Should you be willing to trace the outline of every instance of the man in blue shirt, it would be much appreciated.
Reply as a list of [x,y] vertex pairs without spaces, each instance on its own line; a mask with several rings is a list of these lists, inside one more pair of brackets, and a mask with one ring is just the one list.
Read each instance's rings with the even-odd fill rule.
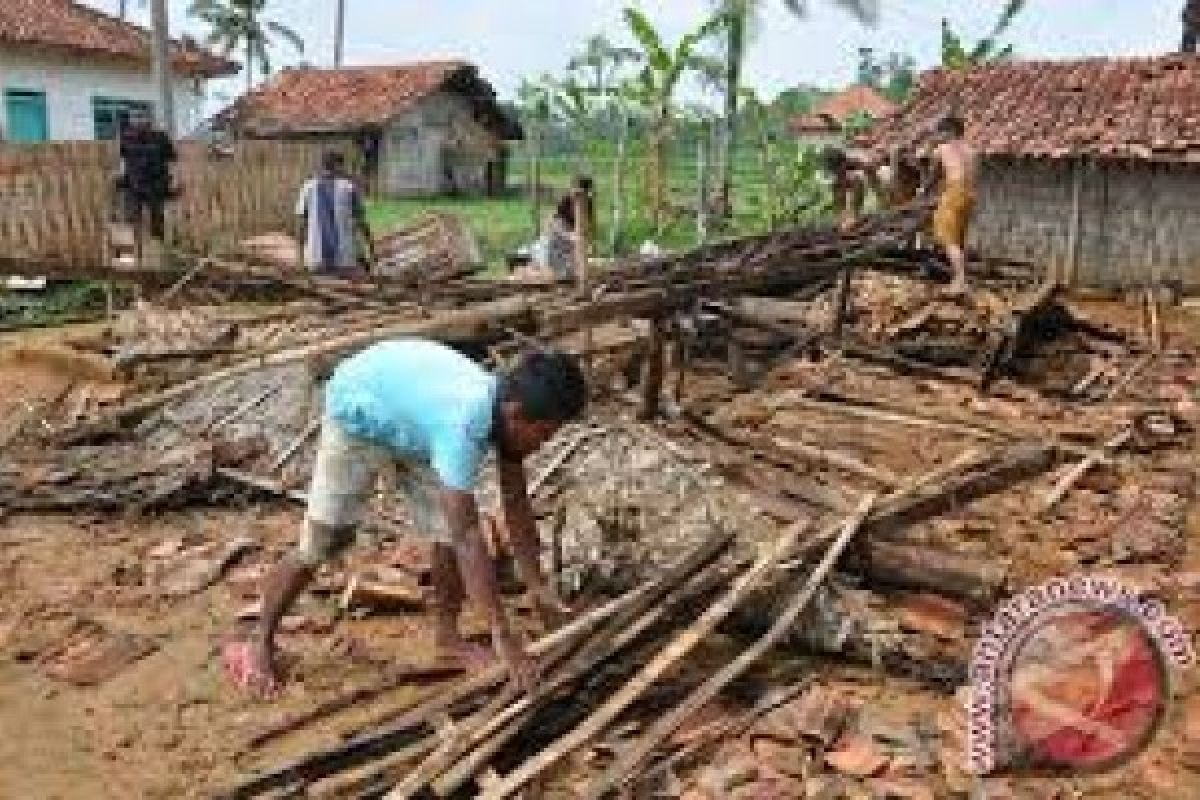
[[267,695],[277,688],[274,637],[277,625],[322,562],[350,544],[382,469],[395,465],[398,489],[405,495],[416,527],[433,540],[432,562],[437,641],[447,656],[471,664],[481,656],[461,636],[457,619],[467,595],[490,623],[493,647],[520,686],[530,689],[537,670],[501,606],[494,567],[481,531],[474,491],[482,463],[490,449],[495,448],[505,522],[520,571],[540,611],[550,615],[567,611],[539,569],[539,539],[528,495],[523,461],[553,435],[563,423],[581,417],[587,401],[587,384],[575,359],[553,351],[528,352],[510,373],[495,376],[454,350],[434,342],[410,339],[380,343],[340,364],[326,389],[325,415],[313,473],[303,534],[295,551],[276,566],[265,580],[259,630],[250,640],[232,643],[225,651],[225,664],[237,685]]

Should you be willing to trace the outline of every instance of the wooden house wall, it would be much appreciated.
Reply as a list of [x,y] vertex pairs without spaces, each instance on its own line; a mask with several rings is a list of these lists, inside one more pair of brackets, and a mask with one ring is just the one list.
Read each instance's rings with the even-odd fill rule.
[[[1052,266],[1074,286],[1119,289],[1176,281],[1194,292],[1200,285],[1200,166],[1133,162],[1103,162],[1029,159],[992,161],[984,165],[971,245],[985,255],[1029,262],[1042,274]],[[1078,217],[1077,252],[1072,256],[1072,225],[1078,188]]]

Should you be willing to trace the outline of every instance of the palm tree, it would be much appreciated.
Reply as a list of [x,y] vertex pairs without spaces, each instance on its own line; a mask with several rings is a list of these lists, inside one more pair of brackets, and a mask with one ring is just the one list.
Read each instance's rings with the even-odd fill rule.
[[253,87],[255,66],[264,77],[272,72],[269,49],[272,45],[272,34],[284,39],[299,53],[304,53],[304,43],[300,36],[290,28],[276,21],[261,19],[268,0],[193,0],[189,11],[190,15],[206,23],[210,29],[206,40],[208,45],[219,48],[226,56],[236,50],[244,48],[247,90]]
[[618,73],[626,65],[637,62],[642,54],[631,48],[615,46],[605,35],[595,35],[588,39],[582,52],[572,58],[567,65],[567,71],[573,73],[584,72],[591,79],[588,85],[590,91],[599,96],[608,96],[617,82]]
[[998,40],[1010,28],[1018,14],[1024,9],[1027,0],[1008,0],[991,32],[968,51],[961,38],[951,30],[948,20],[943,18],[941,23],[942,47],[942,66],[948,69],[959,70],[1010,59],[1015,51],[1012,44],[1001,47]]
[[[734,155],[737,147],[738,117],[742,73],[748,46],[765,5],[764,0],[713,0],[718,14],[725,20],[723,49],[724,63],[724,98],[725,102],[723,140],[724,150],[720,183],[721,206],[724,214],[730,213],[732,206],[732,182]],[[865,24],[874,24],[878,13],[878,0],[830,0],[835,5],[848,11]],[[803,0],[782,0],[784,6],[796,16],[807,14],[808,3]]]
[[672,126],[676,91],[684,75],[697,69],[704,62],[698,50],[703,42],[720,30],[725,20],[719,15],[714,16],[693,32],[683,36],[673,49],[668,48],[659,32],[641,11],[628,6],[624,12],[626,24],[641,49],[641,58],[644,64],[634,84],[638,100],[651,110],[652,155],[651,192],[652,221],[657,229],[661,224],[665,201],[665,179],[668,144]]
[[1197,53],[1197,45],[1200,38],[1200,0],[1186,0],[1182,14],[1183,32],[1181,51],[1185,53],[1193,54]]

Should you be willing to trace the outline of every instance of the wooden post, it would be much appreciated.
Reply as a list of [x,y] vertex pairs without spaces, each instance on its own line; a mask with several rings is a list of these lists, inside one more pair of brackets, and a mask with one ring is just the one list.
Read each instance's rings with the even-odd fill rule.
[[838,287],[834,312],[834,317],[831,328],[831,332],[834,339],[840,342],[843,336],[843,331],[848,309],[849,297],[851,291],[853,278],[853,267],[847,267],[842,270]]
[[1068,246],[1063,285],[1069,287],[1073,285],[1077,277],[1080,257],[1080,240],[1082,207],[1083,160],[1076,159],[1072,161],[1072,193],[1071,216],[1068,237]]
[[665,325],[662,317],[657,317],[652,320],[648,344],[648,348],[641,386],[642,394],[639,420],[649,420],[658,416],[661,402],[661,396],[665,373]]
[[620,245],[621,235],[621,229],[623,224],[625,191],[624,184],[624,174],[630,118],[628,109],[622,105],[618,134],[616,156],[614,163],[612,210],[610,237],[610,255],[616,256]]
[[[575,227],[574,255],[578,293],[582,301],[587,302],[590,298],[590,281],[589,256],[592,233],[588,199],[583,190],[576,188],[572,193]],[[593,377],[592,361],[593,337],[593,326],[587,323],[583,330],[584,371],[590,387]]]
[[533,134],[530,141],[531,154],[530,175],[531,208],[533,229],[537,235],[541,230],[541,148],[542,126],[540,118],[534,126]]

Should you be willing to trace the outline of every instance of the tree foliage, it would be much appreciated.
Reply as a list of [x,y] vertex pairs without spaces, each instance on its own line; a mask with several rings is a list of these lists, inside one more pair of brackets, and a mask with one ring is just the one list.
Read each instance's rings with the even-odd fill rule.
[[942,66],[948,69],[960,70],[991,63],[1009,60],[1014,54],[1013,44],[1001,45],[999,39],[1008,31],[1015,19],[1024,9],[1027,4],[1026,0],[1008,0],[991,32],[969,49],[961,37],[952,30],[947,19],[943,18],[941,22],[941,44]]
[[885,59],[880,59],[873,48],[863,47],[859,49],[859,63],[857,73],[858,83],[875,88],[894,102],[901,103],[907,100],[915,87],[917,75],[916,60],[908,54],[896,52],[889,53]]
[[271,49],[276,38],[283,39],[299,53],[304,53],[304,41],[295,31],[280,22],[263,18],[268,0],[193,0],[188,13],[208,26],[207,44],[218,49],[227,56],[235,51],[244,51],[247,88],[252,88],[256,67],[260,76],[266,77],[272,73]]

